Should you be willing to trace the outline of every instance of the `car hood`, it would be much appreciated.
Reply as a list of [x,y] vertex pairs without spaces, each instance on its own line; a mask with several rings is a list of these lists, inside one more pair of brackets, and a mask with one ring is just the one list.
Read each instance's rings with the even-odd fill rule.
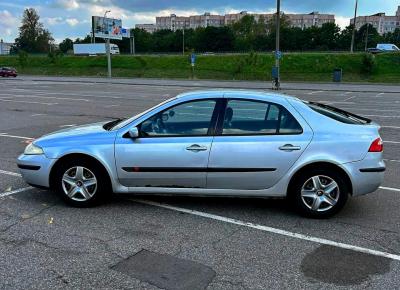
[[65,140],[78,138],[83,136],[100,134],[108,132],[110,131],[105,130],[103,126],[110,121],[100,122],[96,123],[72,127],[56,131],[52,133],[43,136],[34,141],[34,143],[39,145],[55,140],[60,139]]

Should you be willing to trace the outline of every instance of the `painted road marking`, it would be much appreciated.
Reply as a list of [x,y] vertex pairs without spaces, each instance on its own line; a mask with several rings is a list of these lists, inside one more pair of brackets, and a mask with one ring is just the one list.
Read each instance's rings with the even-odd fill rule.
[[395,144],[400,144],[400,141],[384,141],[384,143]]
[[71,127],[77,126],[77,124],[68,124],[66,125],[61,125],[59,126],[60,128]]
[[325,91],[315,91],[307,93],[309,95],[311,95],[324,92]]
[[10,135],[6,133],[0,133],[0,137],[16,138],[19,139],[31,140],[36,139],[31,137],[18,136],[14,135]]
[[202,217],[219,221],[236,225],[250,228],[262,231],[294,238],[321,244],[337,247],[354,251],[383,257],[395,260],[400,261],[400,255],[393,254],[386,252],[370,249],[330,240],[288,231],[280,229],[262,225],[252,223],[208,213],[184,208],[174,206],[167,204],[150,201],[146,200],[132,199],[130,200],[139,203],[158,207],[175,211],[189,214]]
[[383,186],[379,187],[379,189],[388,190],[389,191],[393,191],[400,192],[400,189],[396,188],[388,187],[381,187]]
[[52,105],[56,105],[59,103],[47,103],[31,101],[20,101],[9,99],[0,98],[0,101],[7,102],[23,103],[34,104],[46,105],[50,106]]
[[381,128],[387,128],[396,129],[400,129],[400,127],[396,126],[381,126]]
[[380,115],[364,115],[362,116],[371,117],[375,117],[390,118],[400,118],[400,116],[396,115],[398,116],[394,116]]
[[11,191],[7,191],[2,193],[0,193],[0,198],[3,197],[11,195],[22,192],[33,189],[33,187],[29,187],[31,186],[23,188],[22,188]]
[[358,96],[353,96],[348,98],[347,97],[344,101],[343,99],[343,102],[347,102],[347,101],[355,98]]
[[0,174],[4,174],[12,176],[21,177],[21,174],[9,171],[1,170],[0,169]]
[[400,164],[400,160],[388,159],[384,159],[384,161],[393,162],[399,162]]

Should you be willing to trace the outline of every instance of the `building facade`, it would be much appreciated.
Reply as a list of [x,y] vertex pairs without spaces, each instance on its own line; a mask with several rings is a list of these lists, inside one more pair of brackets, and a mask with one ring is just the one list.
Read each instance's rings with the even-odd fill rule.
[[154,24],[137,24],[136,23],[135,28],[142,29],[150,33],[154,33],[152,32],[156,31],[156,25]]
[[0,40],[0,55],[6,55],[10,54],[11,47],[13,46],[13,43],[7,43],[2,41],[4,40]]
[[[390,32],[394,32],[395,28],[400,28],[400,7],[399,5],[395,16],[388,16],[384,14],[386,13],[378,13],[373,15],[367,16],[360,16],[356,17],[356,21],[355,23],[356,29],[359,29],[364,25],[368,23],[369,24],[376,28],[379,34],[384,34]],[[354,23],[354,18],[353,17],[350,21],[350,25]]]
[[[201,27],[207,27],[209,26],[218,27],[230,25],[242,19],[246,15],[250,15],[254,16],[255,20],[258,21],[262,18],[266,22],[267,22],[273,19],[274,14],[251,14],[246,11],[239,12],[241,13],[218,15],[213,15],[207,12],[202,15],[184,16],[177,16],[176,14],[172,14],[169,16],[164,16],[156,17],[155,29],[151,31],[166,29],[174,31],[178,30],[191,28],[195,29]],[[317,12],[313,12],[309,14],[285,14],[293,27],[298,27],[303,29],[315,26],[319,27],[326,23],[335,23],[335,16],[330,14],[320,14]],[[136,27],[143,27],[150,24],[137,24]]]

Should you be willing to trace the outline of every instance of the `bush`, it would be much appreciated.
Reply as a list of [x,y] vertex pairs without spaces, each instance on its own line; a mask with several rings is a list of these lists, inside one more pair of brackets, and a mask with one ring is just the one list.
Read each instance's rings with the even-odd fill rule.
[[19,50],[18,55],[18,59],[19,65],[23,68],[27,65],[28,59],[28,54],[27,52],[23,50]]
[[59,50],[55,51],[52,51],[48,53],[48,56],[50,60],[50,63],[55,64],[57,64],[62,56],[63,56],[63,53]]
[[371,73],[373,72],[375,65],[375,56],[369,53],[365,53],[362,57],[361,64],[361,73],[367,75],[373,74]]

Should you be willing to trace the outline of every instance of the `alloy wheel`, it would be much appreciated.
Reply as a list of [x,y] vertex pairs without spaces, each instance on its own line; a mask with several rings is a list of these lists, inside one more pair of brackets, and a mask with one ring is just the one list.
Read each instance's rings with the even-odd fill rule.
[[339,187],[336,181],[331,178],[327,176],[322,175],[318,175],[310,178],[303,184],[301,191],[301,200],[307,207],[313,211],[322,212],[327,211],[333,208],[337,203],[339,199],[340,191]]
[[62,187],[65,194],[72,200],[81,202],[89,200],[93,197],[97,190],[97,180],[94,174],[88,169],[82,166],[76,166],[67,170],[64,174],[62,178]]

